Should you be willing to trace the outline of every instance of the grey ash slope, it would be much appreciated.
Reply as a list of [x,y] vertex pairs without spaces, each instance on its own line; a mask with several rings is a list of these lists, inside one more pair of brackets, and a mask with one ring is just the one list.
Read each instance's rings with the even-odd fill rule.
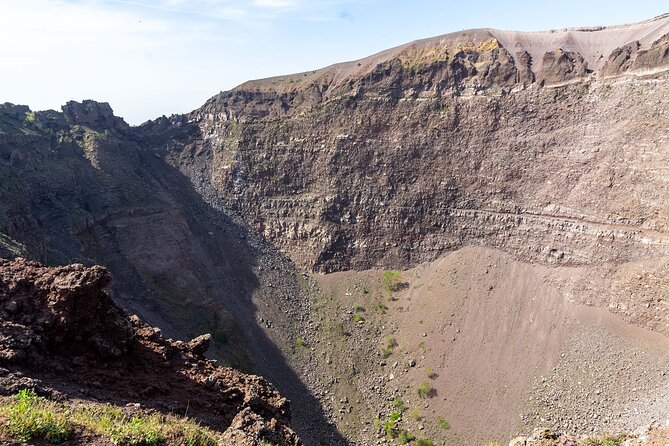
[[527,52],[530,57],[532,71],[537,73],[542,69],[544,54],[560,49],[566,52],[579,53],[592,71],[597,71],[604,66],[608,58],[615,50],[637,41],[641,50],[647,50],[659,39],[669,33],[669,14],[664,14],[657,17],[638,23],[605,27],[573,28],[535,32],[523,32],[486,28],[462,31],[416,41],[399,46],[359,60],[336,64],[319,70],[250,81],[238,86],[237,90],[274,89],[282,92],[296,90],[313,83],[332,83],[336,85],[343,84],[351,79],[360,78],[371,72],[378,65],[397,59],[409,61],[419,55],[424,57],[426,62],[430,59],[444,58],[449,52],[452,56],[460,49],[473,46],[494,39],[511,54],[515,61],[519,63],[518,52]]

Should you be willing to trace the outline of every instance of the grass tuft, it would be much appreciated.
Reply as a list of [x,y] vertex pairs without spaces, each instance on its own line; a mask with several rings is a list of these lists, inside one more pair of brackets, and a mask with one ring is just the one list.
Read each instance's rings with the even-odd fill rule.
[[431,386],[429,382],[424,382],[418,387],[417,392],[418,396],[423,399],[430,397],[435,393],[435,389]]
[[52,443],[59,443],[65,441],[71,433],[72,427],[65,416],[55,411],[55,404],[37,396],[32,389],[23,389],[9,402],[0,406],[0,414],[8,418],[6,422],[2,427],[2,431],[12,437],[25,442],[35,439],[42,439]]
[[450,423],[442,417],[438,417],[437,420],[438,425],[441,429],[446,430],[450,430]]
[[26,442],[32,439],[42,439],[52,443],[59,443],[68,439],[74,430],[94,434],[108,439],[118,446],[157,446],[169,444],[181,444],[189,446],[213,446],[217,444],[216,434],[189,419],[163,415],[158,413],[147,413],[128,415],[118,408],[107,404],[89,403],[72,407],[56,403],[45,398],[37,396],[32,390],[24,389],[13,397],[0,400],[0,434],[4,437],[8,436]]

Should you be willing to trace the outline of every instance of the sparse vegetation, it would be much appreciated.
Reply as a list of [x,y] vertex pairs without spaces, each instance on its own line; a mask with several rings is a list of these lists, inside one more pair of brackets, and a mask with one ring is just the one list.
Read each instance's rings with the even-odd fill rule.
[[304,338],[300,336],[296,336],[294,341],[295,347],[298,349],[305,348],[306,346],[306,342]]
[[39,397],[31,389],[23,389],[9,402],[0,406],[0,414],[8,419],[1,428],[4,433],[14,438],[25,442],[35,439],[42,439],[52,443],[59,443],[67,439],[71,433],[72,427],[65,416],[57,413],[55,404]]
[[392,350],[382,347],[380,350],[381,357],[385,359],[391,356],[392,354]]
[[413,420],[417,422],[422,420],[422,415],[420,410],[418,409],[413,409],[411,413],[411,416]]
[[214,433],[187,419],[162,415],[158,413],[144,414],[128,414],[116,407],[105,404],[88,404],[71,407],[60,404],[39,396],[29,389],[24,389],[15,396],[3,399],[0,404],[0,415],[3,419],[3,423],[0,427],[0,434],[26,442],[36,438],[56,444],[65,441],[76,431],[87,432],[107,438],[119,445],[136,446],[158,446],[170,443],[194,446],[215,446],[217,442]]
[[584,443],[585,446],[621,446],[624,444],[626,437],[622,435],[617,436],[606,434],[596,437],[588,438]]
[[391,412],[389,416],[387,421],[383,423],[382,427],[383,431],[387,437],[395,439],[400,435],[400,431],[397,426],[398,422],[401,418],[401,412]]
[[433,395],[435,391],[435,390],[431,385],[428,381],[424,382],[418,387],[417,392],[418,396],[423,399],[427,398]]
[[351,335],[350,334],[342,322],[335,324],[335,332],[338,336],[343,337],[348,337]]
[[437,419],[437,423],[440,428],[444,430],[450,430],[450,423],[442,417],[438,417]]
[[357,323],[364,321],[364,318],[359,314],[355,314],[353,318],[353,320],[356,324]]
[[434,446],[434,444],[431,440],[425,439],[420,439],[416,441],[415,445],[418,446]]
[[392,355],[393,351],[394,348],[398,346],[397,340],[393,337],[389,335],[386,339],[386,342],[385,346],[380,348],[380,352],[382,357],[387,358]]
[[413,435],[409,432],[405,430],[403,430],[399,432],[398,437],[398,442],[401,444],[406,444],[415,440],[415,436]]
[[383,284],[388,292],[395,292],[399,291],[400,287],[401,279],[400,273],[396,271],[389,271],[384,272],[382,279]]
[[394,407],[398,409],[399,411],[403,413],[407,408],[403,400],[399,398],[395,398],[392,403]]

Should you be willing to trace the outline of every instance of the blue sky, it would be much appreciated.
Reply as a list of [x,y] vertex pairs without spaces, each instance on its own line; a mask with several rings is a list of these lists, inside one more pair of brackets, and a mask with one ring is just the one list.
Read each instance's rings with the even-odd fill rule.
[[166,114],[189,112],[221,90],[227,90],[246,80],[319,68],[337,62],[359,58],[412,40],[470,28],[489,27],[530,31],[564,27],[626,23],[646,19],[669,11],[667,1],[587,1],[563,0],[552,2],[525,1],[347,0],[0,0],[0,100],[30,105],[34,109],[58,108],[68,100],[94,99],[109,102],[117,113],[133,125]]

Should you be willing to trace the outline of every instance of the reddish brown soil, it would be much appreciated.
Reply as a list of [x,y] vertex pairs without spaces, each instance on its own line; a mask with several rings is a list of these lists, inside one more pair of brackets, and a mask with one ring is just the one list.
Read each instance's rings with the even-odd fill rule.
[[[290,421],[289,402],[261,377],[243,374],[231,369],[216,366],[202,356],[208,348],[210,336],[204,335],[186,343],[163,338],[159,329],[148,326],[135,316],[128,317],[114,303],[104,289],[112,279],[106,269],[95,266],[89,269],[79,264],[47,269],[35,262],[19,259],[15,261],[0,260],[0,385],[0,393],[9,394],[26,387],[62,400],[81,399],[107,402],[122,406],[131,403],[163,412],[189,416],[223,434],[227,444],[250,445],[265,441],[284,444],[299,445],[300,441],[288,425]],[[92,444],[86,440],[78,439],[79,444]]]

